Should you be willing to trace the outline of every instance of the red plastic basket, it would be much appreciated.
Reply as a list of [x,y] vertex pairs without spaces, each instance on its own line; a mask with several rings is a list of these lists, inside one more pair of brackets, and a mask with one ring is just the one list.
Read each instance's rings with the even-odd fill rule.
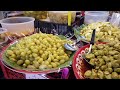
[[[85,79],[84,74],[87,70],[91,69],[90,65],[82,58],[82,56],[85,52],[85,51],[89,49],[90,45],[89,43],[88,45],[86,45],[81,48],[75,53],[74,58],[72,65],[75,76],[77,79]],[[104,42],[102,43],[96,43],[99,44],[107,44]]]

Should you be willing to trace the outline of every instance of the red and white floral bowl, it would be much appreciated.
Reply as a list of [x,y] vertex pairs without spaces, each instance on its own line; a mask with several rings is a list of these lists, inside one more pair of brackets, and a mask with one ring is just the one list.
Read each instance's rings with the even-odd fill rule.
[[[73,70],[76,78],[79,79],[85,79],[84,74],[88,69],[89,71],[92,67],[83,59],[82,55],[86,52],[87,52],[88,48],[89,50],[90,44],[88,44],[82,47],[75,53],[72,64]],[[98,43],[95,44],[106,44],[106,42],[101,42],[103,43],[98,42]]]

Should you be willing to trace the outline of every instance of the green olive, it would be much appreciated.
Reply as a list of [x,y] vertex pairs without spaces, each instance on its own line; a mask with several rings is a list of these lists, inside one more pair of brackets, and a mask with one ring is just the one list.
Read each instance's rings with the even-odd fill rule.
[[107,65],[103,65],[99,68],[102,70],[105,70],[107,67]]
[[32,65],[28,65],[27,68],[30,69],[37,69]]
[[111,68],[107,68],[106,70],[110,73],[112,73],[113,69]]
[[25,60],[25,64],[29,65],[30,64],[30,60]]
[[119,44],[115,44],[114,46],[115,48],[119,48]]
[[109,50],[109,55],[115,55],[119,53],[118,51],[112,51],[114,50],[110,51]]
[[95,57],[95,55],[93,54],[87,54],[85,55],[86,59],[91,59]]
[[48,65],[48,68],[52,68],[52,65]]
[[114,59],[118,59],[118,55],[114,55],[113,57]]
[[100,66],[105,64],[105,61],[101,58],[99,58]]
[[116,68],[119,67],[119,63],[116,63],[119,61],[116,60],[112,62],[112,67]]
[[112,63],[110,61],[108,64],[107,62],[107,67],[110,68],[112,67]]
[[112,75],[110,74],[104,76],[106,77],[104,78],[108,79],[112,79]]
[[98,66],[96,66],[95,69],[97,70],[101,67]]
[[65,61],[66,60],[60,60],[60,64],[63,64]]
[[110,74],[109,71],[104,71],[105,76],[106,75],[109,75]]
[[90,77],[92,73],[91,70],[87,70],[84,75],[87,79],[88,78]]
[[99,55],[104,55],[103,51],[102,50],[98,50]]
[[97,48],[101,50],[102,49],[104,48],[103,45],[97,45]]
[[105,78],[104,77],[104,73],[100,70],[98,70],[98,77],[101,79]]
[[109,56],[110,61],[113,61],[114,59],[114,57],[113,56]]
[[104,55],[108,55],[108,50],[105,50],[103,51]]
[[95,64],[95,59],[91,59],[89,62],[90,64],[94,66]]
[[24,63],[23,66],[25,68],[28,66]]
[[17,63],[19,65],[21,65],[25,62],[22,60],[18,60]]
[[120,68],[114,68],[114,71],[118,73],[120,73]]
[[113,42],[109,42],[108,44],[109,46],[113,46],[117,43]]
[[48,68],[47,65],[40,65],[39,68],[40,70],[44,70]]
[[39,68],[39,63],[38,62],[34,62],[33,66],[34,64],[34,67]]
[[105,56],[101,57],[107,62],[110,61],[109,57]]
[[90,78],[93,79],[97,78],[97,74],[96,70],[93,69],[92,72],[92,74]]
[[114,72],[113,71],[111,75],[112,79],[118,79],[119,77],[118,78],[118,73]]
[[95,52],[94,55],[97,56],[100,54],[97,52]]

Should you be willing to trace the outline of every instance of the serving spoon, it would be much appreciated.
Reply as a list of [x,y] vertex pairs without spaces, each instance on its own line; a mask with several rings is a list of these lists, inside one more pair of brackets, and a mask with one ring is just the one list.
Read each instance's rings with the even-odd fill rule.
[[[90,46],[88,52],[86,54],[87,54],[91,53],[92,45],[94,45],[95,39],[95,34],[96,30],[94,29],[92,33],[91,41],[90,42]],[[85,53],[83,56],[82,56],[85,61],[93,67],[93,64],[92,66],[86,58],[85,57]]]

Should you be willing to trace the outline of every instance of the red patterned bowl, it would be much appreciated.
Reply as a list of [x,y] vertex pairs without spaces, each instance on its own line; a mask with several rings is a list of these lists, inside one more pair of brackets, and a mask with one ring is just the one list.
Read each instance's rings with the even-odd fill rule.
[[[83,54],[89,49],[90,45],[91,44],[88,44],[86,45],[81,48],[75,53],[73,62],[72,63],[73,70],[76,78],[79,79],[85,79],[84,74],[86,71],[91,69],[92,68],[82,57]],[[96,43],[99,44],[107,44],[105,43]]]

